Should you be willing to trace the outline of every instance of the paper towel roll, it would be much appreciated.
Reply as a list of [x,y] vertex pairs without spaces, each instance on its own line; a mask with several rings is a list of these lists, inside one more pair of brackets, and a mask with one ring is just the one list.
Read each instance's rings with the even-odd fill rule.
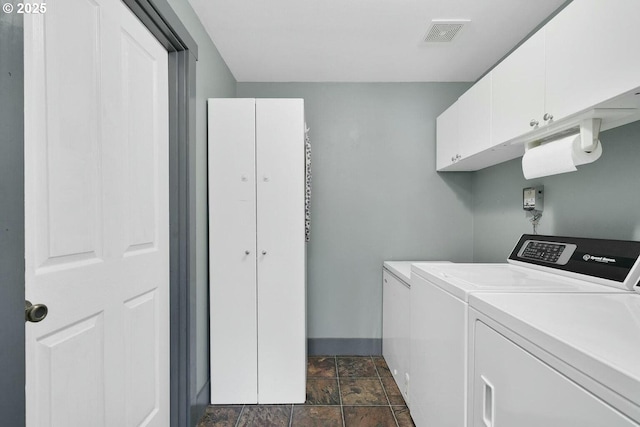
[[598,141],[595,150],[589,153],[581,150],[580,135],[573,135],[558,140],[552,141],[531,149],[527,150],[522,159],[522,168],[525,179],[531,179],[546,176],[575,171],[577,170],[576,166],[591,163],[598,159],[602,153],[602,144]]

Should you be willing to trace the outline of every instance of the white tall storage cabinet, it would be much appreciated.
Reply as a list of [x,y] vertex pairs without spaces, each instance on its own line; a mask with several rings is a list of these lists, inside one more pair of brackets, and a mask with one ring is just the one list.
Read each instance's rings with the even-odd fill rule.
[[305,402],[306,362],[306,294],[305,215],[304,108],[302,99],[208,99],[209,171],[210,317],[211,349],[211,404],[259,403],[264,404]]

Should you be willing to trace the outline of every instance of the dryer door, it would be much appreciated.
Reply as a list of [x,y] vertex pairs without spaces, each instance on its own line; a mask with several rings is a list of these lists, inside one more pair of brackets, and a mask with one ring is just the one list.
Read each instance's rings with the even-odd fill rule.
[[613,427],[635,427],[639,425],[506,338],[480,321],[476,321],[474,341],[475,351],[474,357],[473,400],[471,427],[505,427],[509,426],[528,427],[550,426]]

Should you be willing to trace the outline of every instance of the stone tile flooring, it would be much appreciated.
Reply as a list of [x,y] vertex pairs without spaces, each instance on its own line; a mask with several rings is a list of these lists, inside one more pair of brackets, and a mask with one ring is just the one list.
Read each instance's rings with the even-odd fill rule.
[[383,357],[356,356],[352,357],[334,356],[308,358],[307,369],[306,403],[291,405],[210,405],[197,426],[205,427],[414,427],[407,407]]

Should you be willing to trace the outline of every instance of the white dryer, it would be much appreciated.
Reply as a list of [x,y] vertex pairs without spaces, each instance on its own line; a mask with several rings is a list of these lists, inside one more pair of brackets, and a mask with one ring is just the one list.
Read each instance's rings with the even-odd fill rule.
[[495,427],[510,426],[527,427],[550,426],[608,427],[640,427],[640,294],[565,294],[521,293],[499,294],[479,293],[470,296],[469,343],[469,425],[475,427]]
[[[411,332],[410,336],[411,413],[417,427],[461,427],[467,425],[469,334],[469,299],[471,295],[498,293],[618,294],[630,295],[632,286],[638,282],[640,247],[639,242],[624,242],[620,245],[612,245],[611,241],[531,235],[523,235],[511,254],[507,264],[459,264],[441,265],[413,264],[411,276]],[[596,260],[617,259],[619,264],[600,262]],[[486,427],[495,427],[487,422]]]

